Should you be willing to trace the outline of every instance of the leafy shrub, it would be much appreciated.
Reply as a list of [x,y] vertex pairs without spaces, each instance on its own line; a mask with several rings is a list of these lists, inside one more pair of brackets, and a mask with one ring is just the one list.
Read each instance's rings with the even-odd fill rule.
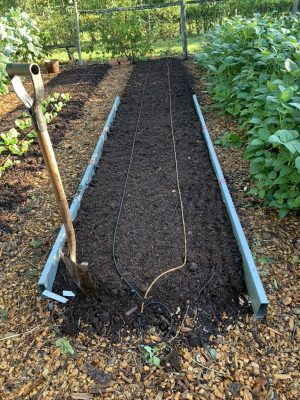
[[7,81],[7,75],[5,69],[5,65],[9,62],[24,62],[38,60],[43,54],[42,46],[40,45],[40,41],[38,36],[39,32],[36,22],[32,19],[24,12],[22,12],[18,9],[11,9],[0,18],[0,94],[3,94],[7,92],[7,88],[5,84]]
[[209,89],[220,107],[233,116],[238,116],[241,128],[247,130],[249,139],[244,158],[250,160],[250,174],[256,186],[250,192],[262,199],[270,206],[278,208],[282,217],[290,210],[300,208],[300,142],[299,138],[300,122],[300,21],[299,17],[287,17],[275,18],[256,15],[251,19],[236,17],[213,29],[206,36],[206,52],[196,55],[196,61],[208,70]]
[[214,144],[221,145],[221,146],[226,148],[228,147],[232,147],[241,148],[243,144],[241,139],[240,136],[234,133],[228,132],[226,132],[221,139],[216,140],[215,139]]

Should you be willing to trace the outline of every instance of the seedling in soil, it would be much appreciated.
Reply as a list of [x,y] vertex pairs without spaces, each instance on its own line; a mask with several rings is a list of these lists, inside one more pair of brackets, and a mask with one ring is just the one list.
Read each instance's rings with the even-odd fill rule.
[[258,261],[260,264],[265,265],[271,264],[275,261],[272,258],[268,257],[261,257],[263,258],[259,258]]
[[276,289],[278,289],[278,284],[276,279],[274,277],[273,282],[273,287]]
[[158,348],[156,347],[152,347],[147,345],[143,347],[145,352],[144,355],[145,361],[149,364],[155,366],[160,366],[160,358],[156,355],[158,351]]
[[0,309],[0,321],[1,323],[6,321],[8,316],[8,311],[4,309]]
[[68,340],[64,337],[62,338],[57,339],[55,343],[56,345],[60,350],[63,354],[68,354],[73,355],[75,354],[74,350]]
[[241,148],[243,144],[239,135],[230,132],[226,132],[221,139],[216,140],[215,139],[214,144],[220,145],[223,147],[227,148],[232,147]]
[[31,127],[32,123],[31,119],[30,117],[26,117],[22,119],[16,119],[15,121],[15,125],[22,131],[27,129]]
[[34,248],[39,248],[43,243],[42,241],[38,240],[34,240],[31,242],[31,246]]
[[[0,175],[8,168],[17,163],[10,160],[11,155],[21,157],[26,153],[29,147],[37,138],[37,134],[33,129],[26,134],[26,132],[31,128],[32,124],[31,118],[28,112],[23,112],[22,117],[15,120],[15,125],[18,129],[13,128],[6,132],[0,133],[0,156],[3,152],[8,154],[4,161],[0,165]],[[66,103],[70,101],[71,97],[69,93],[55,93],[48,97],[43,101],[42,108],[47,124],[51,123],[56,117],[61,110],[65,107]],[[20,140],[20,132],[23,132],[24,137]]]

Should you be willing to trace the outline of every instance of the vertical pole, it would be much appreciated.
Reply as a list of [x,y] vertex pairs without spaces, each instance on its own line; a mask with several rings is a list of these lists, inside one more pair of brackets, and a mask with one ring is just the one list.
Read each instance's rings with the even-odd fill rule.
[[297,13],[298,12],[299,0],[293,0],[293,4],[292,13],[293,15]]
[[77,45],[79,61],[79,65],[83,65],[81,52],[80,37],[80,31],[79,18],[79,14],[77,4],[77,0],[74,0],[75,19],[75,23],[77,36]]
[[180,29],[181,33],[182,49],[182,59],[185,60],[186,60],[188,55],[187,50],[187,43],[186,24],[186,19],[185,2],[186,1],[182,0],[180,7]]

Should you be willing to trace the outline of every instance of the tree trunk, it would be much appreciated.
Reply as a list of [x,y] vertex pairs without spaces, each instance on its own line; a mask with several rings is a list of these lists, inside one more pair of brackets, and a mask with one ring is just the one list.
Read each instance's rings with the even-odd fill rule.
[[181,15],[180,16],[180,28],[181,32],[182,48],[182,56],[183,60],[186,60],[187,58],[187,43],[186,24],[186,16],[184,0],[183,0],[180,6]]

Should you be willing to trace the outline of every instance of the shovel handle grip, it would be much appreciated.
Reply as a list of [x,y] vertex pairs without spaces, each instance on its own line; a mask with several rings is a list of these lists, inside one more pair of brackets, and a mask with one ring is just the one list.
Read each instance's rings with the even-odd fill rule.
[[7,64],[6,69],[7,72],[10,77],[17,76],[30,77],[33,75],[37,75],[40,73],[40,69],[38,65],[33,63],[11,63]]
[[[40,106],[44,96],[44,87],[40,70],[40,68],[37,64],[33,63],[10,63],[6,65],[6,70],[11,80],[15,93],[30,112],[32,108]],[[21,77],[25,77],[30,78],[33,86],[33,100],[27,92],[20,78]]]

